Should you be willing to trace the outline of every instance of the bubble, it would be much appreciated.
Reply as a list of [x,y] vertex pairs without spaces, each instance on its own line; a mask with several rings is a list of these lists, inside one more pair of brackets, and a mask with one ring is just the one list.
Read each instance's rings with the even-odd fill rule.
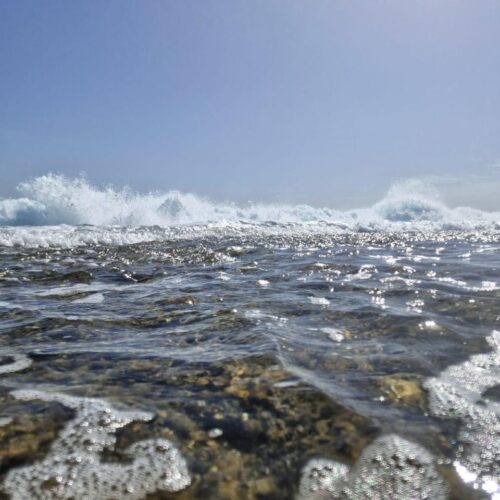
[[350,469],[347,465],[321,458],[317,458],[310,461],[304,468],[302,472],[299,495],[299,500],[315,500],[332,498],[341,491]]
[[423,448],[396,435],[388,435],[377,439],[364,450],[357,463],[349,470],[348,466],[332,460],[322,459],[315,459],[309,462],[302,471],[298,500],[319,500],[330,499],[363,500],[367,499],[376,500],[404,500],[412,498],[439,500],[447,498],[447,489],[443,480],[437,471],[433,456]]
[[475,355],[463,363],[450,366],[437,377],[427,380],[423,386],[429,391],[429,401],[431,412],[436,416],[447,418],[460,418],[463,423],[458,436],[462,446],[458,446],[454,464],[457,472],[463,481],[483,490],[493,497],[500,494],[500,403],[483,395],[488,389],[498,385],[500,378],[500,332],[494,330],[487,340],[492,349],[491,353]]
[[28,466],[10,470],[5,477],[3,489],[13,500],[38,499],[95,499],[99,498],[132,500],[142,498],[159,490],[171,492],[182,490],[190,484],[190,478],[185,460],[172,443],[165,439],[151,439],[135,443],[123,452],[132,460],[127,463],[102,462],[100,455],[105,449],[112,449],[116,443],[116,431],[134,421],[149,421],[154,416],[145,412],[116,410],[103,400],[74,397],[62,394],[31,390],[19,390],[12,393],[17,399],[24,400],[36,399],[49,402],[56,401],[76,411],[76,417],[69,422],[56,440],[43,460]]

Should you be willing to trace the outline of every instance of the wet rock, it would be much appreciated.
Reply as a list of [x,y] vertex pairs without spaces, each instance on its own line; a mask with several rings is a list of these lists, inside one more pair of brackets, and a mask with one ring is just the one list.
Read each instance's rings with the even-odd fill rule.
[[381,377],[378,382],[384,394],[391,402],[401,404],[422,406],[424,402],[424,393],[420,385],[419,381],[408,377],[396,375],[391,375],[389,376]]

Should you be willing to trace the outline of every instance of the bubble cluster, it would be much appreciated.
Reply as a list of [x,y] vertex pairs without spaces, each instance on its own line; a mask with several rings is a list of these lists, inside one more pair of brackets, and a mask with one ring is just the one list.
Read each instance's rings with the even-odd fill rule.
[[437,471],[432,455],[423,448],[396,435],[390,435],[379,438],[366,448],[356,464],[350,469],[345,465],[328,459],[314,459],[303,468],[298,500],[319,500],[334,499],[365,500],[405,499],[414,498],[438,500],[447,498],[447,489],[443,480]]
[[455,460],[455,470],[465,482],[483,490],[495,498],[500,498],[500,403],[488,397],[486,391],[498,385],[500,380],[500,331],[493,331],[487,340],[493,351],[487,354],[474,355],[464,363],[450,366],[438,377],[427,380],[425,385],[430,395],[430,408],[434,415],[447,418],[460,418],[463,423],[459,435],[460,445],[457,449]]
[[32,360],[27,356],[23,354],[17,353],[12,353],[8,351],[2,351],[0,354],[1,355],[12,359],[12,362],[8,364],[4,364],[0,365],[0,374],[12,373],[24,370],[31,366]]
[[157,491],[177,492],[190,484],[190,478],[185,460],[170,441],[163,439],[153,439],[136,442],[123,452],[130,461],[123,463],[102,461],[101,454],[106,448],[112,450],[116,442],[115,432],[134,421],[151,421],[152,415],[144,412],[116,410],[103,401],[96,399],[74,397],[62,394],[30,390],[19,390],[12,393],[17,399],[24,400],[36,399],[51,402],[58,402],[74,410],[76,414],[54,442],[43,460],[32,465],[10,470],[5,478],[3,489],[13,500],[38,499],[95,499],[99,498],[114,499],[139,499]]

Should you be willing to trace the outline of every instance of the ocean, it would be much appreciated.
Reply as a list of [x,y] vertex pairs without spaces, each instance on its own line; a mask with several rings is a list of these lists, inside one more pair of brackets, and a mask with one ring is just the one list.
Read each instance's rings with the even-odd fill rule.
[[447,206],[424,184],[411,181],[394,186],[386,197],[371,207],[345,211],[299,205],[218,203],[180,192],[138,194],[129,190],[97,189],[84,180],[47,175],[22,184],[19,197],[0,200],[0,489],[8,499],[48,498],[311,499],[500,499],[500,214]]

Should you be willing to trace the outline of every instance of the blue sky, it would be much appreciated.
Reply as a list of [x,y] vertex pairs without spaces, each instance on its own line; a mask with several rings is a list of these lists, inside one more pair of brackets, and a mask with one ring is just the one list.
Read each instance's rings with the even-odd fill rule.
[[0,2],[0,196],[10,195],[19,181],[51,171],[73,176],[83,172],[95,184],[129,185],[137,189],[180,189],[220,199],[303,202],[340,207],[372,203],[395,179],[428,175],[445,185],[452,202],[497,208],[500,185],[500,3],[495,0],[391,0],[327,1],[279,0],[228,1],[6,0]]

